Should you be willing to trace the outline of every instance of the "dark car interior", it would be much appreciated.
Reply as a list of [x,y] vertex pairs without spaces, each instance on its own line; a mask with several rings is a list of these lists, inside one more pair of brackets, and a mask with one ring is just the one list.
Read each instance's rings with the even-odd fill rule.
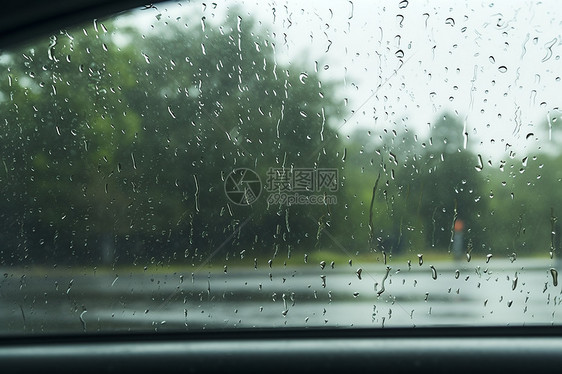
[[[562,327],[553,325],[495,326],[450,326],[404,328],[388,327],[375,329],[335,327],[283,328],[243,328],[226,330],[146,333],[145,332],[84,334],[9,335],[0,337],[0,366],[5,373],[59,372],[118,373],[164,372],[207,373],[232,372],[273,372],[277,373],[298,372],[333,373],[344,372],[404,372],[455,373],[502,372],[510,373],[557,372],[562,365]],[[151,7],[135,0],[55,0],[49,1],[27,0],[3,3],[0,15],[0,49],[6,49],[62,28],[136,7]]]

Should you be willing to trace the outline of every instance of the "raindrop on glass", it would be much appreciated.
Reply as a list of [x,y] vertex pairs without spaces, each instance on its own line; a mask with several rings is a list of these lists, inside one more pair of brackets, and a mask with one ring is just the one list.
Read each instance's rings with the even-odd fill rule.
[[432,274],[432,279],[436,280],[437,278],[437,272],[434,266],[432,265],[430,265],[430,267]]
[[398,6],[399,6],[400,9],[403,9],[407,7],[409,3],[408,0],[403,0],[401,1],[400,1]]
[[555,286],[555,288],[558,284],[558,273],[556,269],[554,268],[550,268],[550,272],[552,277],[553,282],[553,286]]

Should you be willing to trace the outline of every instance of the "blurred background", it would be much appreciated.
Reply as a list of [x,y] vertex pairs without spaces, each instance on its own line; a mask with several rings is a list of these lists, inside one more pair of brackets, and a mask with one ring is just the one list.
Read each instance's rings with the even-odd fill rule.
[[[450,277],[476,257],[483,266],[498,258],[508,264],[522,258],[543,271],[538,286],[553,284],[560,244],[562,112],[559,107],[560,77],[560,17],[553,2],[526,2],[462,4],[439,2],[289,2],[265,4],[252,2],[159,4],[65,30],[0,53],[1,160],[0,171],[0,262],[6,290],[24,283],[25,276],[63,277],[66,286],[74,274],[105,274],[112,287],[120,274],[173,274],[187,278],[197,275],[280,267],[296,269],[312,263],[318,271],[340,264],[351,268],[354,279],[362,279],[356,265],[381,266],[372,295],[381,290],[386,267],[422,266],[428,258],[450,270]],[[4,312],[16,319],[25,316],[23,302],[16,302]],[[166,291],[156,299],[161,305],[168,304],[178,291]],[[72,307],[84,323],[84,305]],[[320,175],[329,170],[330,183],[320,183]],[[301,196],[299,201],[283,200],[282,196]],[[317,287],[326,288],[325,278],[318,278]]]

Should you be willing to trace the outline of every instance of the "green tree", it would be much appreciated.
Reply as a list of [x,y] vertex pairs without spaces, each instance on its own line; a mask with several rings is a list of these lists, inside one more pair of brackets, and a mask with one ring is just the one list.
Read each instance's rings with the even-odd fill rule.
[[485,182],[482,174],[477,171],[478,157],[469,149],[464,149],[463,144],[462,124],[449,114],[445,114],[432,124],[429,135],[425,138],[415,133],[415,127],[411,126],[400,129],[386,129],[372,136],[372,140],[365,142],[364,130],[353,135],[347,147],[351,150],[350,165],[346,166],[346,173],[352,181],[363,181],[361,190],[357,194],[362,197],[353,206],[357,216],[362,216],[367,229],[360,231],[372,250],[382,250],[391,253],[405,249],[419,251],[431,246],[444,251],[450,249],[454,220],[462,220],[465,224],[465,250],[469,240],[476,249],[487,243],[486,224],[482,216],[489,212],[488,202],[482,196]]
[[142,35],[136,27],[120,27],[110,21],[60,34],[5,54],[3,60],[10,76],[0,84],[5,99],[0,105],[5,121],[0,140],[5,150],[3,157],[5,172],[1,179],[4,196],[2,219],[15,230],[3,233],[12,240],[3,258],[23,252],[14,248],[23,244],[34,251],[32,258],[53,261],[116,261],[120,258],[138,258],[156,261],[171,261],[182,258],[198,261],[225,244],[231,255],[253,250],[258,253],[320,246],[319,228],[331,222],[333,214],[327,206],[270,206],[263,198],[250,207],[239,207],[229,202],[223,191],[224,178],[235,168],[251,168],[264,178],[269,168],[338,167],[338,141],[334,131],[327,126],[327,118],[337,118],[339,109],[332,94],[333,88],[314,73],[297,66],[281,65],[276,62],[275,39],[248,17],[238,18],[239,10],[233,9],[225,19],[214,22],[187,16],[189,27],[157,20],[153,30]]
[[484,179],[478,170],[479,163],[477,155],[463,145],[463,124],[451,114],[444,114],[433,125],[419,164],[420,177],[411,186],[415,194],[419,194],[420,206],[420,213],[424,218],[425,230],[428,242],[432,247],[443,248],[450,248],[452,238],[454,221],[463,220],[467,233],[465,238],[473,243],[474,248],[480,248],[486,242],[485,227],[480,217],[488,211],[487,200],[483,198],[484,188]]

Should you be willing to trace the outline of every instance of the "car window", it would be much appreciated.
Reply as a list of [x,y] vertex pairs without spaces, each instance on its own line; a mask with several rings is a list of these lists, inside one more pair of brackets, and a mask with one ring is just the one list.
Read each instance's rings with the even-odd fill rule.
[[561,17],[554,1],[489,3],[332,1],[210,2],[194,1],[151,5],[55,32],[1,52],[0,107],[1,112],[0,219],[0,335],[153,331],[185,331],[242,328],[389,327],[559,324],[560,287],[558,281],[562,200],[560,79]]

